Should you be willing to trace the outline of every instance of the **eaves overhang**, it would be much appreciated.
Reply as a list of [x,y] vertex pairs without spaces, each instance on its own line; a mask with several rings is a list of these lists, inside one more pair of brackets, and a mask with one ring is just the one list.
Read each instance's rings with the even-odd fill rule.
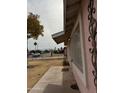
[[68,41],[69,38],[70,40],[70,36],[72,32],[74,26],[77,18],[78,16],[78,12],[79,14],[81,0],[64,0],[64,26],[65,36],[66,36],[64,44],[67,45]]
[[63,31],[62,31],[54,34],[52,34],[52,36],[53,40],[58,44],[62,43],[63,41],[64,43],[65,38],[64,34],[65,36],[65,32]]

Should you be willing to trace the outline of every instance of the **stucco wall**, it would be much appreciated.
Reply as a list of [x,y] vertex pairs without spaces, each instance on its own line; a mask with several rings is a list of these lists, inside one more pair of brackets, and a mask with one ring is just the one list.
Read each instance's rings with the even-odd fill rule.
[[[68,57],[68,61],[70,62],[74,75],[78,85],[80,89],[81,93],[96,93],[96,87],[94,85],[94,78],[92,72],[93,68],[94,69],[91,62],[91,54],[89,52],[89,48],[91,48],[91,42],[88,41],[89,34],[89,30],[88,27],[89,29],[88,14],[88,1],[90,0],[82,0],[81,5],[81,11],[82,23],[83,39],[84,48],[85,60],[86,77],[87,78],[86,83],[86,85],[84,84],[82,78],[83,80],[82,75],[81,73],[75,65],[76,64],[71,63],[70,60],[71,62],[71,58],[69,52],[70,52],[69,45],[67,51],[68,51],[67,55]],[[96,1],[98,0],[95,0],[95,7],[97,3]],[[95,17],[97,16],[96,14]]]
[[[87,80],[87,87],[82,86],[81,88],[80,88],[82,93],[96,93],[96,87],[94,85],[94,78],[92,72],[93,68],[94,69],[91,62],[91,54],[89,53],[89,49],[91,46],[91,42],[88,41],[89,34],[89,30],[88,27],[89,29],[88,15],[88,1],[90,0],[82,0],[82,10],[81,8],[82,14],[82,20],[83,30],[82,30],[84,34],[84,44],[85,52],[85,56],[86,60],[85,58],[86,66]],[[79,85],[82,85],[80,83],[79,81]],[[95,6],[96,4],[96,0],[95,1]]]

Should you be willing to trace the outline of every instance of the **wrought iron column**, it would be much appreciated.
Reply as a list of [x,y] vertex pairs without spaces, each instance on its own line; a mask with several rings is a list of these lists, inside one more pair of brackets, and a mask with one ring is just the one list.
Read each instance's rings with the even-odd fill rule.
[[94,0],[89,0],[88,7],[88,11],[89,15],[88,13],[89,27],[89,34],[90,34],[88,38],[88,41],[91,42],[92,47],[89,49],[89,50],[91,54],[91,61],[94,68],[94,70],[92,71],[94,78],[94,84],[97,88],[97,36],[96,38],[97,32],[97,21],[95,17],[94,16],[96,12],[96,9],[94,5]]

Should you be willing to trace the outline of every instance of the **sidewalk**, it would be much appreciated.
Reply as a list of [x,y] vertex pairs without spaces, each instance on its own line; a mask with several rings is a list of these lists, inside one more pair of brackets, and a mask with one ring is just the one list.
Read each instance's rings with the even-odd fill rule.
[[28,58],[29,62],[31,60],[45,60],[58,59],[63,59],[65,57],[63,56],[56,56],[54,57],[44,57],[32,58]]
[[38,82],[31,90],[31,91],[28,92],[31,93],[79,93],[79,91],[75,90],[70,88],[70,85],[74,83],[75,81],[73,77],[72,73],[69,69],[69,71],[62,72],[62,68],[64,67],[61,66],[54,66],[50,68],[45,74]]

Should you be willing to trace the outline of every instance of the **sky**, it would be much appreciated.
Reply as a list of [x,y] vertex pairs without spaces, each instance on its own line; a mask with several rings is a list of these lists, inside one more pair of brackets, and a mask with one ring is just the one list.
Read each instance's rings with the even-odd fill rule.
[[34,43],[35,41],[38,42],[38,49],[54,49],[55,47],[58,48],[62,47],[65,45],[62,43],[57,45],[53,39],[52,38],[51,34],[53,34],[57,32],[63,31],[63,0],[27,0],[27,12],[32,12],[32,13],[40,15],[40,19],[39,19],[41,23],[42,26],[43,24],[44,28],[44,33],[43,31],[44,36],[43,37],[41,36],[40,35],[37,41],[32,39],[32,38],[28,40],[28,49],[30,50],[35,49]]

